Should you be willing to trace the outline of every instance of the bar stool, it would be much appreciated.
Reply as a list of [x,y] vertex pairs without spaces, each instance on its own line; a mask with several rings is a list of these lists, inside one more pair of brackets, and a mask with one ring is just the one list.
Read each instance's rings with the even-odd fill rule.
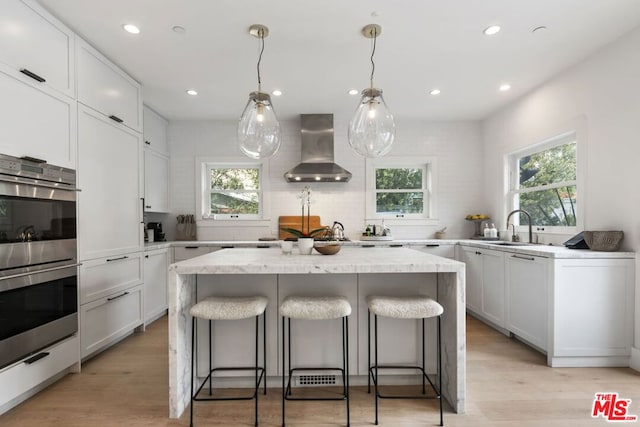
[[[193,427],[193,401],[251,400],[255,400],[255,426],[258,426],[258,392],[261,382],[264,381],[264,392],[266,396],[266,309],[268,298],[261,296],[253,296],[249,297],[208,297],[191,307],[190,312],[192,319],[192,333],[191,348],[192,352],[191,369],[191,389],[190,426]],[[255,365],[248,367],[244,366],[238,367],[221,367],[213,368],[212,363],[212,320],[236,320],[245,319],[255,317]],[[220,371],[255,371],[255,387],[252,395],[244,397],[197,397],[207,383],[209,384],[209,396],[212,396],[213,388],[213,373]],[[209,373],[195,393],[193,393],[194,385],[195,343],[196,319],[204,319],[209,321]],[[263,320],[263,367],[258,366],[259,330],[259,318],[262,314]]]
[[[419,295],[406,297],[376,296],[367,296],[368,314],[368,364],[369,368],[368,387],[370,393],[371,380],[373,380],[375,392],[375,424],[378,425],[378,398],[403,399],[439,399],[440,426],[443,426],[442,395],[441,397],[442,384],[441,353],[441,315],[444,310],[442,306],[434,300],[426,296]],[[421,366],[387,365],[380,365],[378,361],[378,316],[399,319],[422,319],[422,361]],[[378,390],[379,382],[378,373],[379,369],[407,369],[419,371],[422,381],[422,395],[381,395]],[[437,367],[438,387],[436,387],[425,371],[425,318],[437,317]],[[374,345],[375,363],[371,366],[371,314],[374,315]],[[436,396],[425,395],[425,380],[429,382]]]
[[[347,426],[350,426],[349,407],[349,371],[348,362],[349,358],[348,325],[348,317],[351,313],[351,305],[345,297],[339,296],[315,297],[289,296],[284,299],[280,306],[280,314],[282,318],[282,420],[282,426],[285,427],[285,400],[296,401],[319,401],[346,400]],[[342,358],[343,364],[342,368],[327,367],[291,368],[291,319],[316,320],[328,320],[342,318]],[[340,371],[343,379],[343,393],[338,397],[331,398],[327,397],[303,397],[297,398],[291,397],[291,380],[293,373],[298,370],[305,371]],[[285,387],[285,372],[288,372],[288,381]],[[288,352],[285,351],[285,342],[288,346]],[[286,361],[288,357],[288,371],[286,367]],[[285,319],[287,324],[285,328]]]

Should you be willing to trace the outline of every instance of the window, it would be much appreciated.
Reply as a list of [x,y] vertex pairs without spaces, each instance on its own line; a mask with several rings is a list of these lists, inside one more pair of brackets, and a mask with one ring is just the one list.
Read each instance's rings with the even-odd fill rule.
[[434,164],[434,159],[398,158],[379,158],[367,160],[367,219],[431,219],[434,211],[434,202],[431,189]]
[[[532,225],[540,227],[551,227],[576,228],[579,220],[578,207],[578,169],[577,140],[575,131],[554,138],[532,148],[512,155],[510,159],[511,182],[510,195],[512,209],[523,209],[531,215]],[[527,224],[527,216],[521,213],[516,220],[516,224]]]
[[258,164],[222,163],[202,162],[202,219],[262,219],[263,207],[263,187],[262,182],[263,174],[262,165]]

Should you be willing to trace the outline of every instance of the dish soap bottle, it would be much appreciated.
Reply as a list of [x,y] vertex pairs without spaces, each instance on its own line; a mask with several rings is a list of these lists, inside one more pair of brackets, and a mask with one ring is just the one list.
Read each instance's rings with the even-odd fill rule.
[[489,238],[490,236],[491,230],[490,232],[489,226],[486,222],[484,225],[483,232],[483,237],[485,238]]

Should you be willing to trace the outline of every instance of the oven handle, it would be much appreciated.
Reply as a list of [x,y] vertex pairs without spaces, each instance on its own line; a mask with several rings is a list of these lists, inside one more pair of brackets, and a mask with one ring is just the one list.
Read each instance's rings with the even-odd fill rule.
[[27,178],[17,177],[12,177],[0,175],[0,181],[14,183],[30,185],[39,187],[43,187],[68,191],[80,192],[81,189],[73,187],[68,186],[68,184],[62,183],[58,183],[59,185],[53,183],[45,182],[38,180],[32,180]]
[[41,270],[33,271],[22,273],[1,277],[0,281],[2,281],[22,277],[37,274],[50,272],[68,268],[73,267],[78,267],[82,265],[82,263],[76,263],[74,264],[70,264],[49,268]]

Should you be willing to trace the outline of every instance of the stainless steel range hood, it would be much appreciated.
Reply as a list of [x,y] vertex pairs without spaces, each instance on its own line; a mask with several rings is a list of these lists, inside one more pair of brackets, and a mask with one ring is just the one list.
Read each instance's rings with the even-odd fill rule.
[[290,182],[347,182],[353,177],[351,173],[334,162],[334,139],[333,114],[301,114],[301,163],[284,174],[285,179]]

